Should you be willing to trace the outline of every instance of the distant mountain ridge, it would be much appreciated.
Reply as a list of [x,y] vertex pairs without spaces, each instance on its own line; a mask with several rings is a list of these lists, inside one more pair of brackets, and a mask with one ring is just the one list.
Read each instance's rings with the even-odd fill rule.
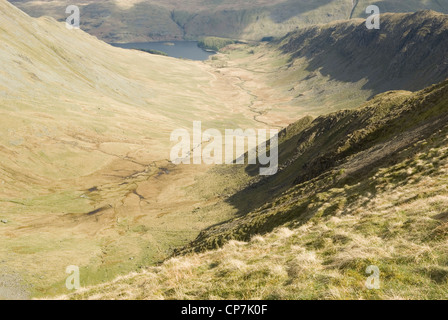
[[[264,37],[275,36],[282,36],[298,27],[347,19],[351,16],[355,18],[367,18],[366,9],[368,5],[373,4],[378,5],[382,13],[391,12],[414,12],[419,10],[428,9],[448,13],[448,0],[433,0],[427,1],[419,0],[401,1],[385,0],[372,3],[366,0],[361,0],[353,7],[353,0],[286,0],[266,1],[262,0],[248,1],[225,0],[221,1],[142,0],[128,1],[118,0],[114,1],[94,0],[88,0],[80,4],[82,11],[81,28],[107,42],[139,42],[163,40],[198,39],[205,36],[215,36],[239,39],[258,40]],[[65,9],[72,1],[59,1],[11,0],[11,2],[32,16],[36,17],[44,15],[48,15],[62,21],[66,18]]]

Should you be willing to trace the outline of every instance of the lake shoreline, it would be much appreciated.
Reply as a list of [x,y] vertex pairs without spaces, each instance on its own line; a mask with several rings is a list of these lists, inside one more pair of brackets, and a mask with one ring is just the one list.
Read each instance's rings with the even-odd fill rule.
[[180,59],[185,59],[197,61],[205,61],[209,59],[209,57],[216,54],[216,52],[211,50],[207,50],[203,49],[198,46],[198,41],[158,41],[156,42],[145,42],[123,43],[110,43],[110,45],[126,49],[132,49],[145,51],[151,54],[154,52],[164,53],[168,56]]

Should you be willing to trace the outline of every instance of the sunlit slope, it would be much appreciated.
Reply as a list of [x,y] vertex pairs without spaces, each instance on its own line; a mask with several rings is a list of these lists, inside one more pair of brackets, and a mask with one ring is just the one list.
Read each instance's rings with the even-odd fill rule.
[[[0,56],[1,62],[0,95],[2,117],[1,136],[4,156],[2,177],[9,186],[7,192],[19,191],[30,186],[28,182],[19,183],[17,177],[28,174],[45,185],[48,178],[64,179],[87,175],[113,161],[126,161],[125,157],[138,162],[164,160],[168,154],[169,133],[175,128],[186,126],[191,127],[192,120],[197,119],[199,110],[203,118],[211,122],[215,119],[225,120],[233,108],[219,97],[220,92],[210,95],[212,75],[199,68],[197,64],[113,48],[80,31],[69,31],[63,25],[46,18],[34,21],[2,0],[1,4],[2,18],[0,22],[1,38]],[[61,157],[62,152],[68,158]],[[5,156],[9,154],[21,157]]]
[[193,211],[199,199],[196,194],[188,193],[187,187],[195,182],[194,177],[208,168],[194,167],[179,171],[169,166],[170,132],[178,127],[191,129],[193,120],[202,120],[205,126],[214,128],[255,127],[259,124],[253,120],[253,113],[248,108],[251,97],[201,63],[184,61],[114,48],[79,30],[71,30],[50,18],[31,18],[5,1],[0,0],[0,203],[0,218],[7,222],[0,225],[0,268],[3,274],[14,271],[29,284],[31,293],[48,293],[51,287],[64,291],[65,267],[71,264],[83,268],[86,282],[95,283],[120,272],[126,272],[161,259],[174,246],[184,243],[204,227],[222,218],[212,214],[204,218],[186,214],[182,210]]
[[[195,39],[205,36],[215,36],[259,40],[264,37],[285,35],[287,32],[310,25],[348,19],[351,15],[354,18],[367,18],[366,7],[372,4],[378,5],[382,13],[389,12],[412,12],[427,9],[448,13],[448,0],[420,0],[404,1],[388,0],[372,2],[365,0],[356,1],[348,0],[278,0],[272,1],[258,0],[246,1],[226,0],[222,1],[138,0],[118,0],[114,1],[94,0],[89,0],[79,4],[83,13],[81,22],[83,29],[109,42],[123,42],[146,41],[178,39]],[[12,0],[11,2],[33,16],[50,15],[61,21],[66,18],[65,9],[68,5],[73,3],[69,1],[58,1]]]
[[[0,25],[0,108],[1,112],[0,169],[0,220],[6,220],[0,223],[0,274],[18,273],[17,277],[30,285],[24,294],[45,295],[65,293],[65,268],[69,265],[80,266],[82,286],[99,283],[153,264],[195,238],[205,228],[254,210],[290,188],[303,164],[315,158],[310,152],[261,188],[245,188],[256,171],[238,167],[209,169],[203,166],[176,167],[168,163],[170,131],[182,127],[191,129],[192,120],[202,120],[204,128],[268,127],[272,124],[284,126],[308,114],[317,115],[358,105],[374,93],[374,88],[362,88],[367,80],[338,79],[313,69],[306,57],[293,57],[295,51],[279,50],[278,43],[242,46],[206,63],[190,62],[113,48],[80,31],[70,31],[50,18],[31,19],[4,1],[0,1],[1,14]],[[197,245],[203,248],[232,238],[234,229],[216,236]],[[312,119],[305,118],[292,127],[292,136],[311,125]],[[444,23],[442,28],[421,38],[421,46],[435,35],[444,35]],[[282,153],[283,161],[297,146],[291,139]],[[407,91],[391,95],[398,104],[411,95]],[[427,25],[422,25],[405,40],[412,43]],[[312,152],[326,150],[328,145],[313,143]],[[444,48],[444,42],[428,42],[435,51]],[[436,82],[437,78],[422,77],[419,85]],[[434,57],[435,65],[444,67],[442,54]],[[418,69],[409,75],[410,81],[419,77]],[[324,42],[331,38],[331,32],[318,39]],[[364,36],[362,32],[351,39],[355,43]],[[267,223],[267,229],[280,225]],[[318,30],[328,30],[335,26],[326,26]],[[333,131],[326,136],[339,137]],[[394,73],[391,78],[387,85],[393,84]],[[357,20],[352,23],[362,25],[363,21]]]
[[[281,135],[281,170],[278,175],[248,186],[239,196],[233,197],[232,202],[241,209],[241,217],[205,230],[183,253],[190,252],[167,260],[162,265],[124,276],[103,285],[86,288],[62,298],[75,299],[445,299],[448,286],[447,254],[448,216],[446,208],[448,203],[448,125],[448,81],[416,93],[401,91],[382,94],[361,108],[320,117],[314,121],[302,120],[284,130]],[[370,274],[365,270],[370,266],[376,266],[380,272],[377,290],[368,290],[367,281]],[[260,197],[267,203],[247,214],[245,210],[249,203],[260,203]]]

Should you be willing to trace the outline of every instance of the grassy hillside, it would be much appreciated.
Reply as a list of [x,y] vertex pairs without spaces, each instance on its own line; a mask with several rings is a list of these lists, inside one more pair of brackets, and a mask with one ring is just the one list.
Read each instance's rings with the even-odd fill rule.
[[[233,238],[250,240],[252,233],[268,232],[288,221],[291,213],[259,214],[258,208],[275,202],[281,195],[300,183],[315,188],[313,179],[345,170],[338,167],[357,155],[368,150],[399,133],[405,135],[404,145],[427,134],[422,121],[430,121],[436,128],[435,115],[443,121],[444,109],[432,106],[423,114],[406,101],[410,99],[420,106],[428,106],[444,86],[414,95],[408,92],[398,92],[380,97],[368,105],[368,111],[346,111],[315,120],[311,117],[357,106],[378,90],[392,89],[396,79],[399,84],[401,74],[385,79],[373,72],[368,79],[333,78],[331,73],[320,74],[312,60],[317,57],[323,62],[332,58],[316,50],[316,56],[297,46],[296,32],[278,42],[260,44],[230,45],[214,59],[205,63],[179,60],[136,51],[114,48],[79,30],[69,30],[51,18],[31,18],[4,0],[0,0],[0,114],[0,219],[7,222],[0,222],[0,283],[13,283],[6,293],[8,298],[65,294],[65,267],[77,264],[81,269],[83,287],[113,280],[118,275],[139,271],[167,258],[177,248],[187,245],[205,228],[239,217],[235,222],[244,229],[232,228],[228,223],[206,231],[185,251],[215,247]],[[205,129],[285,127],[295,119],[302,119],[282,133],[281,168],[279,175],[265,181],[253,176],[258,168],[194,166],[174,166],[167,160],[172,143],[168,140],[173,129],[186,128],[191,130],[193,120],[202,120]],[[434,40],[445,35],[445,16],[432,13],[441,30],[436,30],[425,22],[427,12],[419,15],[397,15],[398,19],[388,18],[396,26],[411,18],[422,21],[402,43],[404,48],[412,48],[415,41],[424,49],[426,44],[438,53],[443,52],[446,42]],[[332,33],[324,30],[335,29],[339,38],[353,41],[347,46],[351,47],[366,35],[358,31],[354,37],[347,35],[364,22],[356,20],[319,28],[323,34],[307,38],[319,50],[319,41],[330,41]],[[434,69],[433,78],[421,74],[407,66],[407,76],[418,81],[404,82],[405,89],[411,85],[426,86],[439,80],[445,69]],[[391,40],[376,42],[398,59],[406,58],[399,50],[391,50]],[[414,62],[430,69],[426,50]],[[434,66],[444,67],[444,54],[433,56]],[[398,152],[403,144],[391,143],[386,152]],[[257,214],[253,225],[242,217]],[[432,31],[426,36],[419,36],[427,27]],[[355,162],[347,172],[355,170],[360,165]],[[372,58],[372,62],[379,68],[381,61]],[[5,296],[5,289],[0,286],[0,298]],[[335,41],[335,51],[342,46]],[[395,128],[403,124],[402,132]],[[379,159],[374,152],[370,158]]]
[[[360,109],[323,116],[311,122],[303,120],[282,132],[283,169],[279,176],[286,173],[294,179],[285,192],[280,194],[277,176],[250,187],[263,193],[267,188],[275,196],[259,208],[238,218],[207,230],[180,255],[166,261],[160,266],[119,278],[110,283],[84,289],[63,298],[76,299],[444,299],[448,288],[447,250],[448,158],[448,81],[413,94],[409,92],[392,92],[381,95]],[[373,265],[380,269],[380,290],[368,290],[366,268]],[[250,195],[245,193],[245,201],[252,201]]]
[[307,71],[319,73],[334,80],[355,82],[362,80],[366,81],[363,88],[368,89],[374,89],[374,93],[382,92],[393,89],[418,90],[432,84],[444,80],[448,73],[448,61],[445,53],[448,52],[448,15],[437,13],[433,11],[420,11],[413,14],[383,14],[381,20],[381,30],[367,30],[363,20],[357,19],[347,22],[340,22],[322,26],[315,26],[291,33],[279,41],[282,52],[292,54],[292,60],[305,57],[309,62]]
[[[240,1],[233,0],[215,1],[207,1],[199,0],[195,1],[135,0],[130,1],[120,0],[113,1],[97,0],[88,0],[79,5],[82,7],[82,29],[108,42],[130,42],[162,40],[199,39],[205,36],[215,36],[224,38],[258,40],[268,36],[282,36],[297,28],[319,23],[323,23],[355,17],[366,18],[365,10],[368,5],[375,4],[379,6],[382,12],[414,12],[418,10],[428,9],[448,13],[448,0],[420,0],[404,1],[388,0],[372,2],[365,0],[360,0],[353,9],[352,0],[282,0],[268,1],[262,0]],[[44,1],[26,0],[11,0],[11,2],[33,16],[50,15],[61,21],[65,19],[65,8],[72,2],[49,0]]]
[[314,117],[344,109],[355,108],[377,94],[391,90],[419,90],[448,78],[447,42],[448,34],[448,16],[431,11],[421,11],[416,13],[402,14],[383,14],[381,30],[367,30],[364,20],[356,19],[309,27],[290,33],[286,36],[270,43],[231,45],[224,49],[208,63],[219,69],[220,73],[230,77],[238,77],[241,86],[253,96],[252,108],[258,112],[257,121],[276,123],[281,127],[286,119],[297,119],[307,115]]
[[[299,223],[305,222],[316,214],[313,203],[319,200],[329,189],[363,185],[366,190],[372,191],[371,187],[364,185],[364,180],[383,166],[387,167],[401,161],[403,156],[413,152],[414,144],[425,140],[446,126],[448,117],[447,106],[448,91],[447,82],[412,95],[408,92],[391,92],[380,95],[360,109],[339,112],[318,118],[310,123],[302,121],[290,127],[291,133],[287,129],[281,134],[285,137],[280,147],[280,172],[275,176],[258,180],[248,186],[229,200],[237,207],[241,207],[241,216],[227,223],[205,230],[190,246],[193,251],[202,248],[209,249],[218,246],[230,239],[248,241],[253,234],[269,232],[278,226],[294,220]],[[245,207],[240,204],[248,201],[253,195],[257,199],[258,209],[249,213],[244,212]],[[247,167],[246,171],[250,173],[257,168]],[[343,196],[340,200],[342,205],[348,200]],[[296,134],[296,125],[301,129]],[[266,204],[260,205],[265,198]],[[337,211],[337,207],[328,209]],[[326,199],[335,197],[329,195]]]
[[[204,202],[211,206],[218,200],[205,198],[195,190],[196,178],[208,171],[208,167],[175,168],[168,160],[171,146],[170,133],[177,128],[191,129],[193,120],[203,120],[204,126],[220,129],[231,127],[259,127],[247,107],[252,97],[234,85],[232,79],[225,79],[205,64],[152,55],[142,52],[114,48],[79,30],[66,30],[65,25],[50,18],[33,19],[5,1],[0,0],[0,114],[0,219],[7,223],[0,223],[0,270],[2,275],[14,278],[19,296],[64,292],[65,267],[78,264],[89,283],[97,283],[163,259],[175,247],[186,243],[195,237],[201,229],[231,216],[225,213],[205,214],[206,210],[194,213],[195,208]],[[19,285],[22,281],[28,285],[24,289]],[[209,189],[213,191],[220,188],[212,185]],[[5,294],[1,286],[0,295]]]

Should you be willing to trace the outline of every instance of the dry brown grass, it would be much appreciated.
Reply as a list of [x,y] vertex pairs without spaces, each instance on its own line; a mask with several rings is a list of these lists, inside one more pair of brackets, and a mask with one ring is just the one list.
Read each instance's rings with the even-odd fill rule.
[[[438,160],[438,169],[430,174],[415,171],[413,166],[403,169],[413,173],[408,175],[407,182],[390,190],[386,188],[367,198],[362,197],[352,203],[347,203],[336,215],[317,218],[297,228],[280,228],[265,236],[255,236],[248,242],[231,241],[219,250],[179,257],[168,260],[162,265],[100,286],[83,289],[74,294],[61,298],[68,299],[276,299],[444,299],[448,290],[448,276],[447,267],[448,245],[446,235],[442,230],[446,226],[445,217],[448,204],[448,159],[425,159],[425,154],[417,154],[414,162],[426,165]],[[381,289],[377,290],[368,290],[365,285],[368,275],[364,272],[369,265],[376,265],[380,270]],[[381,180],[397,173],[399,165],[382,170],[372,179]],[[442,157],[448,150],[447,146],[433,150]],[[350,188],[346,186],[346,196],[350,196]]]

